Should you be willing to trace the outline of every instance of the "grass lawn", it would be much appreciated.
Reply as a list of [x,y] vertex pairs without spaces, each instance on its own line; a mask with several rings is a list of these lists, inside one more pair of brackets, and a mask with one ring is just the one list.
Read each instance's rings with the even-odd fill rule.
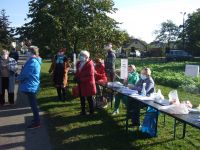
[[[78,98],[73,98],[71,95],[71,88],[73,85],[72,78],[69,79],[70,84],[69,86],[68,95],[69,101],[65,102],[56,102],[56,89],[52,86],[50,75],[48,74],[48,70],[50,65],[48,62],[44,62],[42,66],[41,91],[38,96],[40,108],[48,112],[48,128],[51,141],[53,149],[62,150],[120,150],[139,149],[148,150],[179,149],[177,150],[184,149],[196,150],[200,149],[200,130],[193,128],[188,125],[185,139],[178,138],[175,140],[173,140],[173,119],[170,117],[166,117],[166,126],[162,125],[163,117],[162,113],[159,117],[158,130],[158,137],[152,138],[148,138],[143,134],[142,134],[135,129],[129,129],[129,133],[126,133],[125,128],[125,113],[123,105],[121,105],[120,114],[116,116],[111,116],[112,110],[109,106],[106,110],[97,110],[93,116],[79,116],[80,108],[80,103]],[[197,106],[200,102],[200,95],[190,94],[181,90],[178,91],[180,99],[183,100],[189,99],[193,104]],[[157,89],[160,88],[165,96],[166,98],[171,88],[157,85]],[[180,124],[177,129],[177,136],[180,137],[182,132],[182,125]]]

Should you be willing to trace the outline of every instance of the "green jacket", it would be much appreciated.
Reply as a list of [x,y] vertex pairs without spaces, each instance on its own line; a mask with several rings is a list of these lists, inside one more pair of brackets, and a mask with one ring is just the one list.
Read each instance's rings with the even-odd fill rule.
[[136,72],[129,73],[128,76],[128,84],[132,84],[135,85],[139,80],[139,74],[135,71]]

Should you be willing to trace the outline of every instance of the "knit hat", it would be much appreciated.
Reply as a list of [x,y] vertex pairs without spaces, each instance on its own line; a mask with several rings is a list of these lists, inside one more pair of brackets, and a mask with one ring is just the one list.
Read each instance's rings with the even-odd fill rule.
[[89,58],[90,57],[90,53],[88,51],[84,50],[83,50],[79,53],[82,54],[88,57]]

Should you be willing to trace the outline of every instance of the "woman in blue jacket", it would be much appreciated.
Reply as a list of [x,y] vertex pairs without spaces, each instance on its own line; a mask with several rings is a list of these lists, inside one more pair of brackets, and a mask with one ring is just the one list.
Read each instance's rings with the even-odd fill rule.
[[34,120],[33,118],[32,124],[27,128],[35,128],[40,127],[40,122],[39,111],[37,107],[37,105],[36,94],[39,88],[40,82],[40,77],[41,63],[41,59],[39,56],[39,51],[38,47],[34,46],[31,46],[29,49],[31,56],[25,64],[18,78],[18,79],[20,82],[20,91],[26,94],[28,98],[33,114]]

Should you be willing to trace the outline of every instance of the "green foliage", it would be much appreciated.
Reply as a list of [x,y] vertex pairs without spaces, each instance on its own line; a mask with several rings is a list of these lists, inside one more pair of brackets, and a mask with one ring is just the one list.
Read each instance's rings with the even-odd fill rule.
[[67,47],[68,51],[78,53],[81,49],[86,49],[90,51],[92,56],[100,55],[104,55],[103,49],[104,45],[110,42],[114,43],[116,45],[120,45],[127,39],[128,35],[125,31],[118,30],[118,22],[106,15],[110,13],[115,13],[116,9],[112,0],[105,0],[101,1],[93,0],[59,0],[55,2],[54,0],[31,0],[29,4],[29,12],[28,17],[32,20],[28,23],[27,23],[16,31],[21,35],[21,39],[27,38],[32,39],[33,44],[37,45],[42,49],[47,46],[53,51],[57,50],[61,47]]
[[161,23],[161,27],[160,30],[156,30],[155,32],[156,36],[156,41],[162,42],[166,44],[168,44],[165,46],[170,47],[170,43],[177,40],[178,37],[180,33],[179,31],[179,27],[170,20],[166,20],[168,21]]
[[199,45],[200,41],[200,9],[197,9],[197,11],[192,13],[188,15],[188,18],[186,22],[186,30],[188,46],[189,48],[195,56],[200,56],[200,43]]
[[12,32],[12,28],[9,27],[9,25],[10,23],[8,19],[10,17],[6,15],[6,11],[3,9],[4,10],[0,10],[0,48],[9,48],[10,46],[11,41],[12,37],[11,30]]

